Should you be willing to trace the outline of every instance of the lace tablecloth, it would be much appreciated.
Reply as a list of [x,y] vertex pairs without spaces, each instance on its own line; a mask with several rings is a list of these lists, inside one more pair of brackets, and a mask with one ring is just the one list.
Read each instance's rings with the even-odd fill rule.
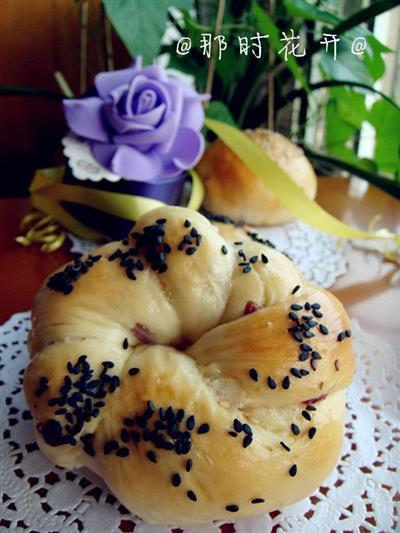
[[[352,326],[357,357],[357,372],[347,397],[346,436],[342,456],[337,467],[319,489],[311,496],[294,505],[256,518],[239,520],[234,523],[236,533],[268,533],[272,531],[300,533],[359,531],[366,532],[390,532],[399,530],[400,470],[400,389],[400,374],[394,353],[380,338],[367,334],[353,321]],[[40,451],[35,443],[32,418],[26,404],[21,386],[25,367],[28,360],[26,341],[30,325],[30,312],[15,314],[1,329],[0,363],[1,425],[0,460],[2,507],[0,531],[74,533],[81,531],[92,533],[108,533],[133,530],[137,533],[170,533],[171,527],[146,525],[130,514],[110,493],[102,481],[93,473],[85,469],[72,472],[52,465]],[[220,524],[215,523],[204,526],[183,528],[184,533],[216,533],[220,531]]]
[[[296,220],[292,223],[277,227],[257,228],[256,231],[261,237],[269,239],[279,251],[287,253],[300,269],[307,279],[325,288],[331,287],[337,278],[346,272],[346,254],[348,245],[344,245],[339,239],[312,228],[300,221]],[[69,233],[68,237],[71,242],[71,251],[75,253],[87,253],[98,245],[92,242],[81,239]]]

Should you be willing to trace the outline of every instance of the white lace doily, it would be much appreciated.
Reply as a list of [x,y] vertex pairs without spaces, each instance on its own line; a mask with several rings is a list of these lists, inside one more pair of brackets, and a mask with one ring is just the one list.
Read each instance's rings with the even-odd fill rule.
[[[297,220],[289,224],[277,227],[259,228],[255,230],[261,237],[269,239],[279,250],[289,255],[299,268],[307,279],[325,288],[331,287],[337,278],[346,273],[346,258],[348,245],[343,245],[338,238],[333,237],[308,226],[302,222]],[[71,253],[89,253],[97,244],[79,238],[71,234],[67,234],[72,244]]]
[[113,183],[121,180],[121,176],[112,172],[100,164],[93,156],[88,142],[82,141],[70,132],[62,140],[64,155],[68,158],[68,163],[73,173],[74,177],[81,180],[88,180],[97,182],[103,179]]
[[[394,353],[380,338],[365,334],[354,321],[352,326],[357,357],[356,375],[347,397],[346,437],[342,456],[337,467],[319,489],[313,495],[290,507],[256,518],[239,520],[234,523],[235,533],[254,533],[287,532],[295,533],[338,532],[393,532],[399,530],[400,472],[400,374]],[[27,407],[21,387],[24,369],[28,360],[26,341],[30,323],[30,312],[15,314],[2,328],[0,354],[1,381],[0,392],[3,401],[0,413],[2,439],[0,460],[1,484],[3,503],[1,531],[11,530],[15,533],[27,531],[69,533],[83,531],[89,533],[109,533],[133,530],[137,533],[170,533],[171,527],[146,525],[131,515],[110,493],[100,478],[88,470],[69,471],[52,465],[39,450],[35,442],[32,419]],[[214,523],[209,525],[183,528],[184,533],[220,533],[219,524]]]

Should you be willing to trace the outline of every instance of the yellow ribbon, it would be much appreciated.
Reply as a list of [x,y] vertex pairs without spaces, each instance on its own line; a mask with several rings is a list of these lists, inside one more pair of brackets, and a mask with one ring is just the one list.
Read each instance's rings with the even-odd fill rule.
[[[58,228],[54,224],[54,220],[78,236],[91,240],[102,240],[108,237],[83,224],[65,210],[61,204],[62,201],[71,202],[98,209],[106,213],[133,221],[137,220],[144,213],[154,208],[165,204],[158,200],[140,196],[96,190],[77,185],[70,185],[62,183],[63,176],[65,171],[64,166],[46,169],[41,169],[36,172],[29,188],[33,207],[46,214],[45,218],[36,213],[30,214],[22,220],[22,230],[28,224],[41,218],[39,222],[24,235],[16,238],[17,242],[25,246],[35,242],[41,242],[48,245],[41,251],[54,251],[56,244],[62,245],[60,234],[56,235],[54,231]],[[196,172],[191,169],[192,189],[188,203],[188,207],[195,210],[199,209],[204,197],[204,187]]]
[[225,123],[206,117],[205,124],[211,130],[243,161],[249,169],[263,181],[285,207],[291,211],[298,218],[313,227],[323,231],[331,235],[347,239],[386,239],[393,240],[400,247],[400,235],[392,233],[385,229],[368,232],[356,229],[340,221],[326,211],[306,194],[286,173],[278,164],[267,156],[251,139],[239,130]]
[[28,246],[33,243],[41,243],[40,250],[45,253],[50,253],[61,247],[65,240],[66,236],[59,226],[50,216],[46,216],[39,212],[34,212],[25,216],[20,223],[20,230],[26,230],[26,234],[16,237],[15,241],[24,246]]

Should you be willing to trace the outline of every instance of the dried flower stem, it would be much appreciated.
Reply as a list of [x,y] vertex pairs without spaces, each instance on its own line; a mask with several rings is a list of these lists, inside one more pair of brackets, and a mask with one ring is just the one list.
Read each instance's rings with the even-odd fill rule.
[[[275,60],[275,54],[272,46],[270,44],[269,49],[269,57],[268,59],[269,73],[267,78],[268,82],[268,127],[270,130],[274,130],[274,102],[275,98],[274,89],[274,73],[272,68]],[[275,0],[270,0],[269,9],[271,19],[274,20],[275,16]]]
[[[209,63],[207,76],[206,89],[206,93],[211,94],[215,71],[217,58],[217,49],[214,42],[212,46],[211,57]],[[219,34],[221,30],[224,15],[225,7],[225,0],[219,0],[217,14],[214,31],[214,36]],[[207,103],[204,105],[207,106]]]
[[111,24],[104,10],[103,12],[104,20],[105,41],[106,57],[106,66],[108,71],[114,70],[114,65],[113,48],[112,37]]
[[88,60],[87,56],[88,40],[88,20],[89,2],[85,0],[81,3],[80,24],[80,33],[81,37],[80,48],[80,91],[81,95],[86,89],[87,83],[87,70]]

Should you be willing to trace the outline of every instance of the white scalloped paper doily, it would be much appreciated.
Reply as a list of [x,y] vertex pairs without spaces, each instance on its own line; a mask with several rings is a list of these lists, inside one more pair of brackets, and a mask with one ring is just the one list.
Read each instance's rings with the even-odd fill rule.
[[82,180],[89,180],[95,182],[97,182],[103,179],[113,183],[122,180],[121,176],[112,172],[100,164],[93,156],[91,152],[90,145],[69,132],[62,140],[63,152],[66,157],[75,178]]
[[[254,229],[261,237],[269,239],[281,252],[285,252],[296,264],[302,272],[307,280],[311,281],[325,288],[330,288],[338,277],[346,273],[347,267],[347,257],[348,245],[343,245],[339,239],[317,230],[297,220],[289,224],[277,227],[259,228]],[[74,253],[86,254],[96,247],[96,243],[78,238],[71,234],[67,235],[72,244],[70,250]]]
[[[341,459],[337,467],[319,489],[311,496],[292,506],[256,518],[239,520],[234,523],[235,533],[257,533],[282,532],[294,533],[337,532],[393,532],[399,529],[400,477],[400,374],[394,353],[379,337],[367,335],[354,320],[352,325],[357,359],[356,376],[347,396],[346,437]],[[1,419],[0,467],[3,504],[0,526],[0,531],[76,533],[82,531],[89,533],[109,533],[133,530],[137,533],[170,533],[171,527],[146,525],[130,514],[110,493],[101,479],[87,469],[69,471],[52,465],[40,451],[35,442],[32,419],[27,407],[21,387],[24,369],[28,361],[26,341],[30,325],[30,312],[14,314],[1,328],[0,365],[1,372],[0,391],[2,402]],[[220,533],[220,524],[214,523],[209,525],[183,528],[183,533]]]

